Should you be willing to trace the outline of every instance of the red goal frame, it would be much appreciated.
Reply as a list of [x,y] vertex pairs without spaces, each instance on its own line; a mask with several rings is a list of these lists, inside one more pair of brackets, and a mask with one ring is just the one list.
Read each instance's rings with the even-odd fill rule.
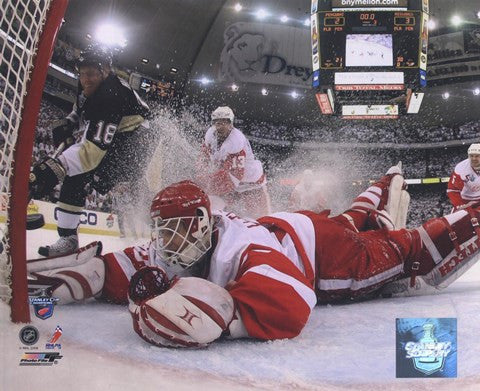
[[10,254],[12,265],[11,279],[12,297],[10,301],[11,315],[12,322],[30,322],[30,315],[28,297],[26,260],[26,213],[28,202],[28,183],[36,124],[49,63],[53,52],[54,44],[68,4],[68,0],[52,0],[41,34],[30,74],[30,80],[26,88],[27,93],[21,115],[21,119],[13,159],[10,193],[8,230],[10,239]]

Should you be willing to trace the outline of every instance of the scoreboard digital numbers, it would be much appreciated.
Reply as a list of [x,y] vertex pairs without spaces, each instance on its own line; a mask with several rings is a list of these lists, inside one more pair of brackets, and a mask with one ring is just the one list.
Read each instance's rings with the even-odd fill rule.
[[420,11],[373,11],[340,12],[318,12],[319,54],[320,69],[335,69],[340,70],[345,68],[362,70],[368,67],[380,68],[385,67],[398,69],[419,68],[419,37],[421,25],[421,18]]
[[401,115],[418,113],[425,94],[422,89],[426,87],[426,68],[427,64],[429,0],[399,0],[384,2],[373,0],[350,1],[342,0],[312,0],[311,15],[312,75],[312,86],[322,114],[333,115],[341,115],[345,119],[396,119]]

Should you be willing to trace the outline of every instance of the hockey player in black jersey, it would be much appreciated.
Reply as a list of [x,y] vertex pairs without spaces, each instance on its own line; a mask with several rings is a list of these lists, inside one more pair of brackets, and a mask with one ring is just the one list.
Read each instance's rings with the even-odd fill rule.
[[[77,229],[87,196],[85,188],[88,183],[103,195],[119,182],[130,182],[132,191],[136,189],[141,193],[141,186],[135,185],[142,176],[148,161],[148,149],[151,144],[148,120],[149,108],[129,85],[114,74],[112,70],[112,58],[110,50],[92,44],[81,53],[77,63],[79,82],[79,92],[72,112],[53,129],[53,138],[56,146],[63,145],[65,150],[58,156],[48,158],[34,167],[31,174],[31,193],[34,198],[40,198],[51,192],[58,183],[62,183],[57,211],[59,240],[54,244],[40,247],[38,251],[41,255],[50,257],[68,253],[78,250],[78,238]],[[83,135],[80,140],[74,143],[73,130],[77,130]]]

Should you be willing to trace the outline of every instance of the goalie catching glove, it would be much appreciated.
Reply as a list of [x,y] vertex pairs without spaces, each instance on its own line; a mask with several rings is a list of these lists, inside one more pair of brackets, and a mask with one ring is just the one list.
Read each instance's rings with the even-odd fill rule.
[[220,337],[228,328],[234,316],[235,311],[233,299],[227,290],[206,280],[194,277],[188,277],[176,279],[169,281],[164,271],[156,267],[144,267],[137,272],[130,281],[129,294],[129,310],[132,316],[134,331],[146,341],[155,345],[163,347],[204,347]]

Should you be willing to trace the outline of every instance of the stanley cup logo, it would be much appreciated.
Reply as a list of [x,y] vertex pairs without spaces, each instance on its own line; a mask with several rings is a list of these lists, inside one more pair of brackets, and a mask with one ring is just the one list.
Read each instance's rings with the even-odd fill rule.
[[438,342],[434,334],[434,325],[431,323],[427,323],[423,325],[424,334],[418,342],[408,342],[405,347],[407,354],[406,358],[412,358],[415,369],[427,375],[432,374],[442,369],[444,365],[446,356],[447,356],[451,349],[451,342]]

